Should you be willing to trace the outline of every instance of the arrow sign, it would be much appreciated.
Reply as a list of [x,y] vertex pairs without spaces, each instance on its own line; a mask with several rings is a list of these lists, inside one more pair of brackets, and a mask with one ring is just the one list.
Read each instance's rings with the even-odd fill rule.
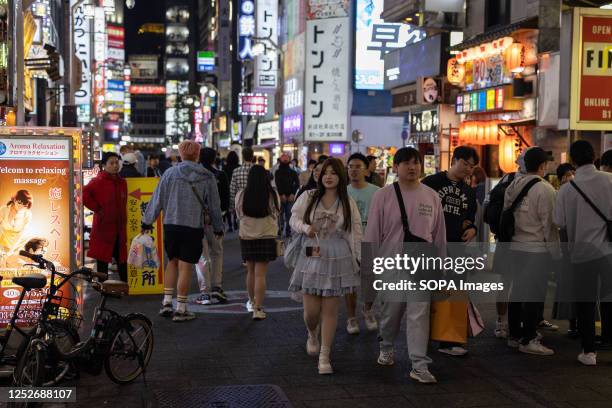
[[144,196],[150,196],[153,194],[152,192],[146,193],[141,192],[140,188],[138,188],[138,189],[128,194],[131,196],[139,200],[141,200],[141,197]]

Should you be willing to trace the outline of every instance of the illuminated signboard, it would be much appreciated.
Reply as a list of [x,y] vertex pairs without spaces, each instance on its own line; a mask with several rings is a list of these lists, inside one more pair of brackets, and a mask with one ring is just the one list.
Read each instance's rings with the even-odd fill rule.
[[521,101],[505,96],[513,94],[510,85],[505,87],[501,87],[475,91],[458,95],[456,101],[456,113],[460,114],[465,113],[483,113],[497,111],[512,111],[521,110],[522,106]]
[[214,71],[215,67],[215,51],[199,51],[197,54],[197,72],[207,72]]
[[255,5],[253,0],[241,0],[239,5],[238,14],[238,55],[241,60],[249,60],[253,58],[252,51],[252,37],[255,36],[256,23],[255,18]]
[[130,94],[150,94],[161,95],[166,93],[166,88],[162,85],[131,85],[129,88]]
[[267,110],[267,97],[265,94],[261,94],[241,93],[239,96],[239,115],[246,116],[262,116],[266,114]]

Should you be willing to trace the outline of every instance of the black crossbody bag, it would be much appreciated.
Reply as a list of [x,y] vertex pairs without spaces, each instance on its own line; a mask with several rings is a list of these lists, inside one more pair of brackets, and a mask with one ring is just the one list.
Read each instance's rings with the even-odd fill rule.
[[411,233],[409,226],[408,219],[400,189],[398,182],[394,182],[393,184],[401,214],[402,222],[403,226],[404,236],[403,242],[428,242],[428,241]]
[[571,184],[592,208],[604,221],[607,227],[608,241],[612,243],[612,220],[608,220],[602,212],[575,183],[574,181],[570,181]]

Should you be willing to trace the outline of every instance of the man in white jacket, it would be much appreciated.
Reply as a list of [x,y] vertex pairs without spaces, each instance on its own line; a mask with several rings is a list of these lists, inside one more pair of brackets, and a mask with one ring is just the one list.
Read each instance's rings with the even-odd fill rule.
[[[513,286],[508,315],[510,335],[508,345],[524,353],[540,355],[553,355],[554,351],[541,344],[536,332],[539,316],[539,310],[545,297],[550,272],[551,256],[558,257],[559,249],[559,239],[557,227],[553,224],[553,213],[556,193],[554,188],[543,179],[550,157],[541,147],[533,147],[526,151],[524,158],[526,174],[519,173],[506,190],[504,201],[504,211],[509,210],[516,200],[517,204],[513,213],[515,222],[514,231],[510,245],[510,259],[514,259],[512,270]],[[520,195],[525,196],[521,201]]]

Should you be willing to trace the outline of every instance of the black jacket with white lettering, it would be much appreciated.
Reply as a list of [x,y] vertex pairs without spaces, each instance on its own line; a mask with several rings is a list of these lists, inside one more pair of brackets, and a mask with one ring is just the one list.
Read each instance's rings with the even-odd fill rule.
[[462,181],[456,182],[449,179],[446,172],[441,172],[434,175],[429,176],[422,180],[422,183],[435,190],[439,194],[444,211],[445,219],[447,242],[462,242],[461,238],[464,232],[463,223],[467,220],[472,224],[474,223],[477,206],[475,191],[469,185]]

